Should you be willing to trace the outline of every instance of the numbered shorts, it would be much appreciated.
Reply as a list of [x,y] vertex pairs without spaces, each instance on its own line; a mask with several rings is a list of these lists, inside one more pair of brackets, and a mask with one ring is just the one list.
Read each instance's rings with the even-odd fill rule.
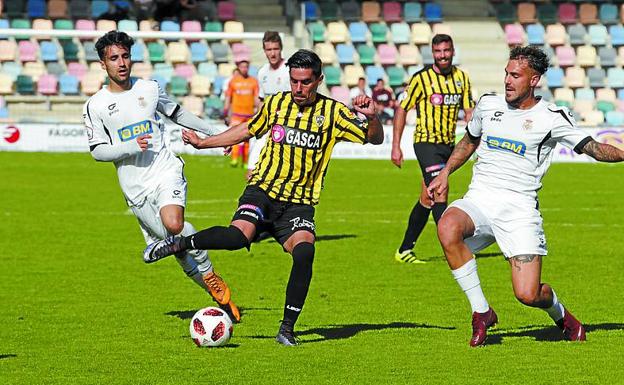
[[439,173],[445,166],[453,150],[453,146],[445,144],[439,144],[419,142],[420,143],[414,143],[414,151],[420,166],[425,184],[428,185]]
[[547,248],[545,236],[542,225],[543,221],[534,201],[524,199],[524,202],[520,203],[512,196],[508,196],[491,191],[483,194],[471,193],[471,190],[465,197],[451,203],[448,208],[455,207],[466,213],[473,221],[475,228],[474,234],[464,240],[474,254],[496,242],[504,255],[506,259],[520,255],[547,255]]
[[138,220],[147,244],[166,238],[171,235],[167,231],[160,217],[160,209],[165,206],[170,205],[186,206],[187,183],[183,176],[179,176],[169,177],[154,190],[147,194],[143,202],[137,205],[131,205],[130,207]]
[[270,197],[261,189],[255,186],[247,186],[239,200],[239,205],[234,215],[232,220],[244,220],[253,223],[256,227],[256,236],[265,231],[269,232],[282,246],[295,232],[303,230],[315,234],[315,227],[314,216],[315,210],[313,206],[309,205],[278,201]]

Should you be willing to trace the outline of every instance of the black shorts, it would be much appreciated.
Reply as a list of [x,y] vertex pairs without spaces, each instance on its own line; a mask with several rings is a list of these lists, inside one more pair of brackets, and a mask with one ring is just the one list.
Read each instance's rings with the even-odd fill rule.
[[453,150],[454,146],[446,144],[437,144],[424,142],[422,143],[414,143],[414,151],[420,166],[425,184],[428,185],[439,173],[445,166]]
[[256,227],[256,236],[265,231],[269,232],[282,246],[293,233],[302,230],[315,234],[315,227],[314,216],[315,210],[313,206],[309,205],[278,201],[270,197],[261,189],[255,186],[247,186],[243,193],[239,199],[239,205],[234,215],[232,220],[244,220],[253,223]]

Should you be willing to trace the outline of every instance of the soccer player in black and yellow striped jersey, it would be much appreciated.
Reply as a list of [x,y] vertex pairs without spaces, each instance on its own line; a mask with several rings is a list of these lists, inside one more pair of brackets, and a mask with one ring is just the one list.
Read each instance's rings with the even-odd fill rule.
[[201,139],[191,131],[183,131],[183,140],[197,148],[209,148],[230,146],[254,136],[259,137],[266,133],[270,135],[244,192],[229,227],[217,226],[199,232],[188,237],[175,237],[150,245],[145,251],[144,258],[155,260],[190,249],[218,249],[235,250],[250,246],[251,242],[261,229],[268,231],[294,259],[287,287],[283,318],[276,340],[283,345],[296,345],[294,327],[305,301],[311,279],[315,237],[314,207],[318,202],[333,147],[338,141],[379,144],[383,142],[383,128],[375,112],[372,98],[362,95],[352,100],[355,111],[366,116],[366,121],[360,120],[343,104],[316,92],[323,78],[320,58],[312,51],[300,50],[288,59],[291,91],[278,93],[267,98],[259,112],[247,122],[237,125],[218,135]]
[[467,74],[452,64],[454,49],[452,38],[444,34],[437,34],[432,40],[433,65],[427,66],[413,75],[404,93],[404,97],[396,111],[393,126],[393,138],[391,160],[397,167],[401,168],[403,156],[400,144],[408,110],[415,108],[417,112],[417,121],[414,136],[414,150],[423,175],[420,198],[410,213],[408,224],[403,240],[395,255],[397,261],[407,263],[422,263],[412,250],[432,211],[436,224],[447,207],[447,195],[439,196],[433,201],[429,197],[425,188],[444,167],[454,147],[456,123],[460,109],[464,109],[466,122],[470,120],[474,104],[471,93],[471,86]]

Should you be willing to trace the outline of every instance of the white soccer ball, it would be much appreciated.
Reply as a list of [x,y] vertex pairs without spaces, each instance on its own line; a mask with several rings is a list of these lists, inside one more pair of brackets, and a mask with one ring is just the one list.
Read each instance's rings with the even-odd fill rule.
[[233,329],[233,325],[231,320],[227,313],[216,307],[207,307],[197,311],[192,318],[190,324],[190,333],[191,337],[197,346],[204,347],[215,347],[224,345],[230,340]]

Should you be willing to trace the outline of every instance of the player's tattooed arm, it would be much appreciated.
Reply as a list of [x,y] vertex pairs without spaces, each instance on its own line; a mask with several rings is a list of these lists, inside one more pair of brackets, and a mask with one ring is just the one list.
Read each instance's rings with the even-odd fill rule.
[[592,139],[588,141],[582,149],[582,152],[586,154],[599,161],[606,162],[619,162],[624,161],[624,152],[616,147],[608,144],[600,143]]
[[461,167],[472,155],[476,150],[479,144],[480,138],[472,138],[469,134],[465,134],[462,139],[458,142],[453,151],[446,165],[445,170],[449,175],[453,172]]

